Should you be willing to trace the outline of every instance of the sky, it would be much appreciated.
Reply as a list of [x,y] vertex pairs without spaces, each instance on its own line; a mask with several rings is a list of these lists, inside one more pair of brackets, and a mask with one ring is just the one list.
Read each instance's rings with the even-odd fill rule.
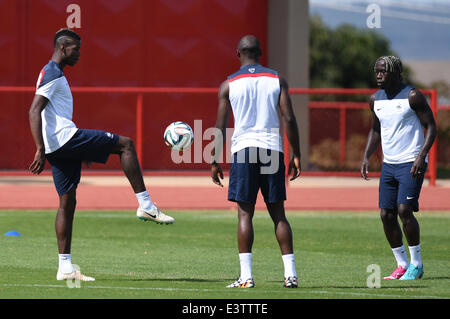
[[324,0],[309,0],[310,14],[318,14],[327,25],[334,28],[343,23],[349,23],[361,28],[368,28],[367,21],[373,11],[367,12],[368,6],[375,4],[380,10],[380,28],[370,29],[383,34],[390,40],[392,48],[400,58],[407,60],[450,60],[450,0]]

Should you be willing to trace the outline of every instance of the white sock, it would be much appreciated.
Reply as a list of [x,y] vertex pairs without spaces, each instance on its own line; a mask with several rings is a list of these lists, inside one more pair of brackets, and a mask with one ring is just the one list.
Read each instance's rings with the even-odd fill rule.
[[252,278],[252,253],[240,253],[239,256],[241,272],[240,277],[243,281],[247,279]]
[[139,203],[140,207],[146,211],[148,211],[152,209],[154,205],[147,190],[146,191],[139,193],[137,193],[135,194]]
[[58,271],[64,273],[72,273],[74,270],[71,259],[71,254],[59,254],[59,266]]
[[284,266],[284,276],[285,278],[292,277],[297,277],[297,275],[295,265],[295,261],[294,254],[285,254],[287,255],[282,255],[282,258]]
[[420,244],[419,244],[415,246],[409,246],[409,248],[411,259],[411,264],[412,264],[417,267],[422,267],[421,253]]
[[397,262],[397,265],[400,266],[405,269],[408,268],[409,264],[408,258],[404,245],[402,245],[402,246],[394,248],[392,248],[393,253],[395,258]]

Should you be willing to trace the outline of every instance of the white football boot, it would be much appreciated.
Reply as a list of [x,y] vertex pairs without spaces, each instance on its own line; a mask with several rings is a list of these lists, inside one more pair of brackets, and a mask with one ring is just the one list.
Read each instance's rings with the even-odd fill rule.
[[239,277],[236,281],[226,286],[226,288],[254,288],[255,285],[254,280],[253,278],[248,278],[247,280],[243,280],[240,278]]
[[71,273],[63,273],[59,271],[58,270],[56,278],[58,281],[63,280],[70,280],[89,281],[95,281],[95,278],[83,275],[78,271],[74,271]]
[[173,224],[175,220],[175,219],[167,215],[166,215],[154,204],[152,209],[150,211],[146,211],[140,207],[137,210],[137,216],[140,220],[147,221],[151,221],[155,222],[159,224]]

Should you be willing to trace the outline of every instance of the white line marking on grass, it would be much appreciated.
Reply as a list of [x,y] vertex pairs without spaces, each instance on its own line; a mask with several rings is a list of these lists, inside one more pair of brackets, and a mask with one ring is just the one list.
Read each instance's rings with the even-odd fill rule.
[[[379,297],[404,298],[421,299],[419,298],[442,299],[450,299],[448,297],[429,295],[413,295],[409,296],[390,294],[370,293],[360,292],[343,292],[323,290],[312,290],[304,291],[300,288],[292,291],[293,294],[297,293],[304,294],[330,294],[347,295],[356,296]],[[232,291],[226,288],[220,289],[208,289],[186,288],[172,288],[150,287],[131,287],[109,286],[83,286],[80,288],[101,289],[130,290],[144,290],[167,291],[187,291],[210,292]],[[67,288],[67,285],[58,285],[36,284],[0,284],[0,287],[25,287],[48,288]],[[285,293],[285,291],[275,290],[261,290],[257,292],[272,293]],[[244,290],[240,291],[244,293]]]
[[[109,286],[83,286],[83,284],[81,288],[107,289],[128,290],[156,290],[179,291],[214,291],[216,290],[208,289],[185,288],[170,288],[148,287],[131,287]],[[58,285],[36,284],[0,284],[0,287],[26,287],[49,288],[67,288],[67,285]]]

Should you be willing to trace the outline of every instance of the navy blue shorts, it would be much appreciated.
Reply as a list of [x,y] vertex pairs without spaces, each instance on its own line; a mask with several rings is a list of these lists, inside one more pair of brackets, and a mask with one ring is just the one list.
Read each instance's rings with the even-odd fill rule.
[[282,152],[251,147],[243,149],[233,154],[230,172],[229,182],[228,201],[241,202],[256,204],[257,195],[260,188],[266,203],[274,203],[286,200],[285,169],[284,160],[284,156]]
[[412,207],[413,211],[417,212],[419,209],[419,204],[418,200],[423,182],[425,172],[416,178],[412,177],[410,172],[413,162],[398,164],[389,164],[383,162],[380,179],[379,190],[379,208],[384,209],[396,209],[401,204],[406,204]]
[[46,154],[46,157],[51,166],[54,184],[59,195],[67,194],[72,188],[76,187],[80,181],[81,173],[81,166],[83,161],[102,163],[106,162],[113,148],[118,142],[119,136],[115,134],[99,130],[79,129],[70,140],[60,148],[52,153]]

